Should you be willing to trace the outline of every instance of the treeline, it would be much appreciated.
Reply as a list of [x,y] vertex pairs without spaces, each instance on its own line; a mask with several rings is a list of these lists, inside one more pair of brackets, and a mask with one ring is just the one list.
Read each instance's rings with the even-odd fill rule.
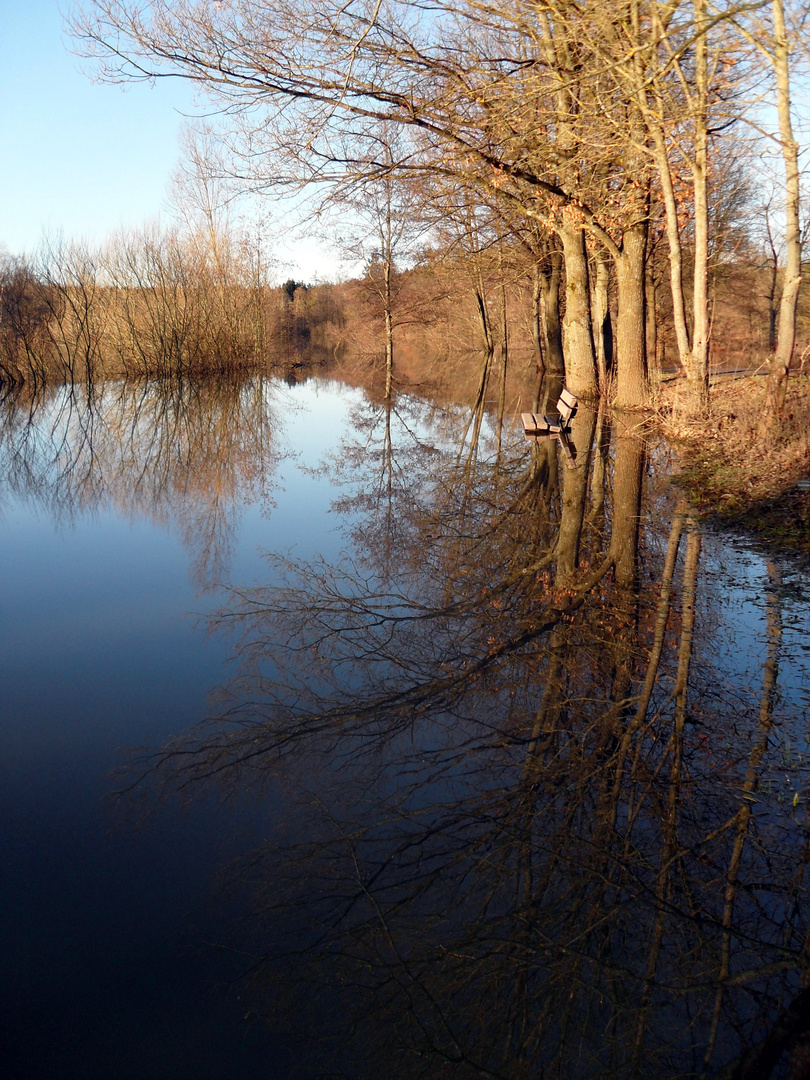
[[[562,329],[566,314],[566,276],[562,251],[550,246],[541,258],[518,237],[477,235],[476,244],[460,245],[444,224],[405,269],[392,265],[387,298],[379,287],[380,265],[372,259],[358,277],[344,283],[311,285],[292,279],[273,287],[248,243],[223,235],[201,241],[176,230],[147,230],[117,238],[96,251],[80,243],[48,242],[31,259],[0,258],[0,381],[7,386],[87,381],[113,377],[164,378],[238,373],[257,369],[286,371],[302,363],[337,364],[348,375],[383,384],[385,376],[386,301],[396,352],[395,385],[451,383],[466,392],[478,377],[480,357],[495,353],[513,359],[514,375],[524,380],[536,369],[561,376],[565,371]],[[736,218],[718,224],[716,251],[709,270],[712,324],[708,355],[713,370],[757,368],[772,354],[783,273],[774,254],[751,227],[751,199],[739,197]],[[681,369],[668,289],[668,264],[659,229],[647,262],[644,329],[650,384]],[[608,380],[615,366],[613,331],[618,315],[618,290],[595,252],[588,258],[592,319],[602,327],[597,339],[599,364]],[[798,308],[798,355],[803,358],[810,335],[810,312],[803,297]]]
[[[422,250],[415,266],[392,271],[390,309],[394,347],[394,386],[428,384],[446,386],[469,398],[489,355],[488,394],[497,398],[501,364],[506,363],[511,384],[519,380],[524,402],[537,384],[536,372],[559,376],[567,374],[562,332],[566,314],[566,276],[562,253],[552,248],[539,260],[518,241],[503,239],[501,244],[472,254],[449,245]],[[719,241],[709,265],[708,286],[711,325],[707,353],[707,371],[716,372],[767,370],[774,350],[776,322],[784,277],[783,269],[751,227],[751,202],[741,204],[738,218],[717,231]],[[339,361],[342,373],[382,387],[385,382],[385,304],[374,284],[375,267],[368,267],[366,273],[342,284],[320,287],[329,298],[328,308],[322,299],[317,311],[333,313],[328,321],[315,325],[300,306],[309,330],[322,342],[330,360]],[[654,247],[647,259],[643,329],[647,378],[654,393],[663,381],[682,374],[669,290],[667,254],[658,230]],[[596,339],[598,363],[608,384],[615,378],[618,301],[616,286],[595,253],[588,260],[591,318],[602,330]],[[810,304],[806,293],[799,294],[795,368],[805,370],[810,343]],[[686,294],[691,295],[692,281],[685,277]]]
[[[395,306],[391,268],[411,255],[419,229],[446,237],[459,256],[492,255],[506,264],[517,244],[533,259],[536,277],[536,336],[551,364],[564,364],[567,384],[582,398],[606,397],[623,408],[645,407],[650,401],[659,330],[665,328],[696,403],[705,402],[718,297],[712,294],[712,266],[728,263],[724,225],[737,214],[740,188],[759,188],[758,226],[781,268],[779,304],[771,297],[772,407],[778,415],[795,349],[797,300],[801,281],[800,165],[790,88],[803,80],[805,0],[720,0],[601,0],[586,4],[565,0],[441,0],[427,11],[417,0],[301,0],[237,0],[215,5],[156,0],[89,0],[71,26],[80,50],[96,61],[100,77],[115,80],[170,76],[190,79],[211,104],[210,118],[222,115],[222,156],[235,176],[263,192],[308,189],[340,218],[354,248],[362,234],[375,275],[386,331],[386,385],[390,385]],[[489,312],[479,304],[487,349],[494,334]]]
[[115,240],[96,250],[83,243],[47,241],[32,259],[8,257],[0,260],[0,382],[8,386],[58,381],[89,382],[108,377],[162,378],[235,373],[263,366],[285,366],[303,353],[318,349],[317,327],[327,327],[335,314],[317,290],[270,287],[257,252],[221,237],[203,242],[178,230],[147,229]]

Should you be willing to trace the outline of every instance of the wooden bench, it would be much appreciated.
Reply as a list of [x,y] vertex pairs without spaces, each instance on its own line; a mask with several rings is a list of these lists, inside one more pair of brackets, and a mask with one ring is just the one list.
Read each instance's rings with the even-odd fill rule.
[[525,435],[529,437],[558,434],[567,430],[569,426],[570,420],[576,409],[579,399],[564,387],[556,406],[557,413],[553,416],[530,413],[522,413],[521,417]]
[[575,446],[569,439],[565,431],[556,433],[544,433],[539,435],[529,434],[525,436],[528,441],[533,441],[538,443],[553,440],[557,443],[560,449],[563,462],[568,469],[573,470],[577,469],[577,455]]

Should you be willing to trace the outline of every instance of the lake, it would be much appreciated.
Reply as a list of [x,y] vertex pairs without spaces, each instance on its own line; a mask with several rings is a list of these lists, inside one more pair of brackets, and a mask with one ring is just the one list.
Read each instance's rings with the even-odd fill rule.
[[404,394],[388,406],[357,388],[319,378],[297,383],[258,378],[240,383],[109,384],[89,398],[80,387],[5,400],[0,417],[2,752],[2,1058],[6,1077],[252,1080],[259,1077],[443,1078],[765,1076],[802,1075],[810,1030],[807,897],[810,608],[805,564],[703,526],[670,481],[676,456],[648,427],[580,408],[567,439],[527,441],[513,420]]

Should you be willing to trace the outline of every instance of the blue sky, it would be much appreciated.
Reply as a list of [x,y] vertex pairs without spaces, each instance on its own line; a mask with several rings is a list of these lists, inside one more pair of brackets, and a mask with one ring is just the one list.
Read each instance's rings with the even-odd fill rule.
[[[73,54],[58,0],[0,0],[0,33],[4,47],[0,77],[0,246],[15,255],[33,251],[45,231],[100,243],[113,229],[136,227],[159,216],[168,221],[167,199],[169,179],[181,155],[178,139],[185,114],[195,113],[190,87],[168,79],[152,87],[143,84],[125,87],[94,83],[82,69],[85,62]],[[297,266],[288,253],[280,251],[279,275],[297,272],[309,279],[334,276],[335,264],[310,243],[296,245]],[[63,11],[71,6],[64,0]]]

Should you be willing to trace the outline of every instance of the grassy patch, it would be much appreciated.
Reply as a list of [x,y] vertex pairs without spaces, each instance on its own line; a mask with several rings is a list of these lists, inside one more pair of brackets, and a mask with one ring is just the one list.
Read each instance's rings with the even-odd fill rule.
[[675,481],[706,517],[739,527],[781,546],[810,554],[810,494],[797,490],[797,481],[810,478],[810,381],[805,377],[791,379],[785,410],[779,423],[768,421],[766,409],[766,379],[754,378],[724,381],[713,387],[708,413],[697,416],[690,412],[679,387],[672,388],[667,395],[667,412],[663,427],[680,452],[680,469]]

